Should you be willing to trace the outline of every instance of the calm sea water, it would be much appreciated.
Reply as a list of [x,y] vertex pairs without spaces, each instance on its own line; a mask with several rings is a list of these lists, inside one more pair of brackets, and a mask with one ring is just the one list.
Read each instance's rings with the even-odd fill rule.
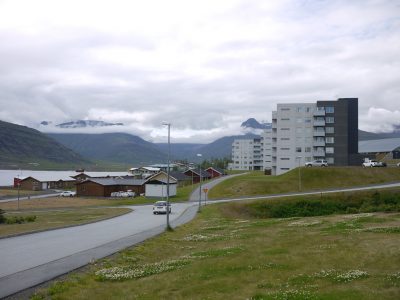
[[[77,175],[78,173],[74,171],[44,171],[22,170],[0,170],[0,186],[12,186],[14,181],[14,177],[26,177],[30,176],[35,177],[35,175],[55,176],[55,178],[60,177],[64,177]],[[95,172],[96,176],[119,175],[126,175],[126,172]]]

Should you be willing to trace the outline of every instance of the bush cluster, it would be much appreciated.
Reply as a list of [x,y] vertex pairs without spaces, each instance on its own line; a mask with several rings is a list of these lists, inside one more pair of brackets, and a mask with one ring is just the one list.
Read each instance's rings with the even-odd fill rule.
[[5,223],[6,219],[4,215],[4,210],[0,209],[0,224]]
[[35,215],[29,216],[24,216],[26,217],[21,216],[17,216],[7,217],[4,216],[4,211],[0,209],[0,224],[20,224],[24,223],[33,222],[35,221],[37,217]]
[[249,204],[249,210],[254,217],[263,218],[277,218],[298,217],[317,216],[333,214],[372,212],[382,211],[385,212],[400,211],[400,193],[397,191],[389,191],[379,192],[371,192],[346,194],[326,195],[320,197],[312,196],[293,199],[289,199],[274,201],[260,201]]

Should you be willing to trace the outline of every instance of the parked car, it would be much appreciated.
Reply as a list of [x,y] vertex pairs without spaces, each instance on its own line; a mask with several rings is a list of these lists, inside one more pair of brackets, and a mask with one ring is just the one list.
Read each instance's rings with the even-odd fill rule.
[[135,193],[130,190],[126,191],[125,193],[125,191],[113,192],[111,193],[111,197],[135,197]]
[[376,162],[378,163],[374,166],[377,167],[387,167],[387,164],[384,162]]
[[373,160],[365,159],[363,163],[362,164],[363,167],[378,167],[378,162],[375,160]]
[[131,191],[133,190],[129,190],[127,191],[128,197],[135,197],[135,192]]
[[315,167],[313,166],[322,167],[328,167],[328,164],[326,160],[318,159],[320,160],[315,160],[311,162],[306,162],[305,165],[307,167]]
[[[167,212],[167,202],[165,201],[157,201],[153,206],[153,214],[166,214]],[[171,204],[168,204],[169,212],[170,214],[171,212]]]
[[76,196],[76,192],[72,191],[64,191],[60,193],[60,196],[63,197],[72,197]]

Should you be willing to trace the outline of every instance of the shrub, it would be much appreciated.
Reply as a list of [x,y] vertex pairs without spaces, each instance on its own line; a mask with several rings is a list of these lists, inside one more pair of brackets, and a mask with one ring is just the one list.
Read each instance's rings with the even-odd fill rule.
[[374,192],[362,192],[347,194],[342,193],[334,195],[314,196],[307,196],[285,199],[277,199],[265,201],[258,201],[247,204],[243,204],[243,210],[254,217],[261,218],[278,218],[297,217],[318,216],[339,213],[345,213],[350,214],[362,212],[378,212],[376,211],[389,212],[400,211],[400,195],[398,191],[386,191],[380,192],[376,191]]
[[0,224],[1,224],[5,223],[6,219],[4,215],[4,212],[1,208],[0,210]]
[[13,216],[5,218],[5,223],[8,224],[21,224],[29,222],[33,222],[35,221],[37,217],[34,215],[30,216],[25,216],[27,217],[19,216]]

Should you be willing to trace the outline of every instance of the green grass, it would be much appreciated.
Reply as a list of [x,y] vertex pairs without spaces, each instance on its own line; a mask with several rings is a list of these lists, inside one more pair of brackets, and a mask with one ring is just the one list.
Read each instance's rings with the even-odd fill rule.
[[[328,168],[301,168],[301,179],[302,191],[317,190],[332,188],[359,186],[363,186],[373,184],[379,184],[387,182],[400,181],[400,168],[372,168],[350,167],[330,167]],[[275,194],[293,192],[299,191],[299,181],[298,168],[279,176],[268,176],[256,171],[244,175],[231,178],[220,183],[209,192],[209,199],[243,196]]]
[[103,299],[330,299],[396,299],[400,293],[400,268],[399,235],[395,229],[400,227],[400,213],[380,213],[335,215],[299,218],[257,218],[251,215],[233,216],[233,203],[206,206],[194,221],[122,252],[112,257],[97,261],[83,272],[74,272],[62,281],[55,281],[49,288],[35,291],[34,299],[86,299],[90,298]]
[[312,195],[262,200],[256,200],[249,202],[238,202],[234,203],[229,206],[230,212],[236,216],[240,216],[260,218],[282,218],[297,217],[318,216],[334,214],[357,213],[364,213],[380,211],[387,212],[396,212],[400,211],[400,189],[390,189],[390,190],[354,192]]
[[0,237],[17,234],[27,233],[36,231],[52,229],[63,227],[88,223],[113,217],[127,213],[132,210],[126,208],[78,208],[80,209],[59,210],[37,211],[11,212],[5,213],[5,218],[36,216],[35,222],[29,222],[21,224],[0,224]]

